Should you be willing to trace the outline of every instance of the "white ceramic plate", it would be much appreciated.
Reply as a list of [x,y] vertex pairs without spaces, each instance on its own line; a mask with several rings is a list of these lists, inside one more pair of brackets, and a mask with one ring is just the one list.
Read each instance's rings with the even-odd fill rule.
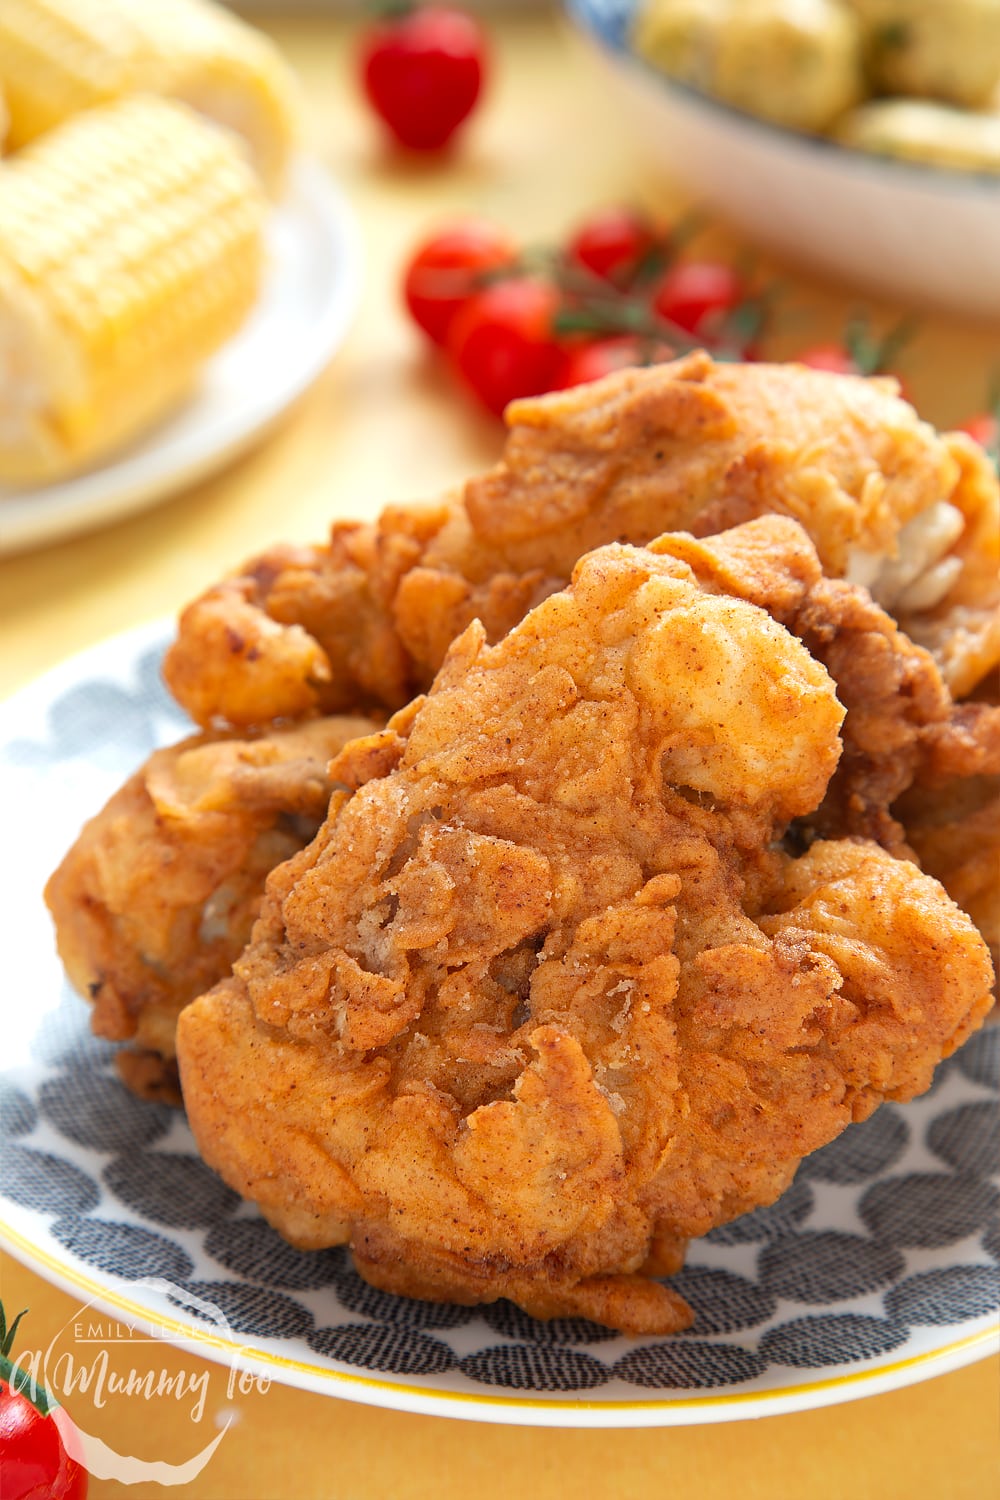
[[506,1301],[480,1310],[409,1301],[367,1287],[341,1249],[312,1254],[294,1251],[201,1164],[182,1113],[133,1099],[113,1074],[111,1047],[89,1036],[86,1007],[64,984],[41,894],[42,884],[88,816],[154,747],[177,739],[189,728],[158,680],[166,626],[121,636],[71,661],[0,708],[0,825],[5,830],[0,907],[8,936],[0,1004],[0,1242],[74,1297],[145,1329],[294,1386],[397,1409],[486,1421],[585,1427],[707,1423],[795,1411],[892,1389],[985,1357],[997,1348],[1000,1242],[997,1205],[1000,1027],[987,1027],[941,1068],[932,1093],[906,1107],[887,1106],[807,1160],[783,1199],[694,1243],[677,1283],[697,1311],[691,1332],[673,1338],[630,1340],[577,1318],[537,1323]]
[[89,530],[150,505],[200,479],[238,455],[263,436],[270,425],[322,372],[344,337],[359,296],[360,259],[353,217],[339,190],[319,163],[301,158],[294,165],[287,196],[273,214],[268,231],[269,266],[261,299],[244,328],[207,366],[196,393],[182,410],[98,469],[49,487],[16,492],[0,487],[0,556]]
[[825,139],[778,128],[669,80],[630,51],[627,33],[640,0],[567,0],[568,12],[595,48],[609,78],[611,107],[619,106],[635,122],[638,143],[701,203],[731,221],[758,244],[901,303],[930,304],[961,314],[1000,319],[1000,178],[875,157]]

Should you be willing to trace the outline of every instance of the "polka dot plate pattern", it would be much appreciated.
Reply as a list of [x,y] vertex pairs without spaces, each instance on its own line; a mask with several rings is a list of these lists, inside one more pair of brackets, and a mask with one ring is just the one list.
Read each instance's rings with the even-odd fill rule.
[[579,1318],[537,1322],[506,1301],[477,1309],[400,1299],[363,1283],[343,1248],[308,1254],[294,1250],[200,1162],[182,1113],[134,1099],[114,1074],[112,1047],[89,1034],[87,1009],[63,979],[40,889],[82,822],[153,748],[179,738],[188,727],[158,679],[164,627],[131,633],[75,659],[0,708],[0,812],[7,830],[4,905],[11,935],[2,1001],[5,1043],[0,1064],[0,1241],[84,1303],[129,1315],[166,1336],[198,1339],[274,1379],[374,1404],[473,1419],[566,1425],[650,1425],[726,1420],[817,1406],[890,1388],[987,1356],[996,1348],[1000,1297],[1000,1027],[988,1026],[939,1069],[931,1093],[905,1106],[888,1105],[806,1160],[783,1198],[694,1242],[675,1284],[697,1313],[691,1330],[672,1339],[628,1339]]

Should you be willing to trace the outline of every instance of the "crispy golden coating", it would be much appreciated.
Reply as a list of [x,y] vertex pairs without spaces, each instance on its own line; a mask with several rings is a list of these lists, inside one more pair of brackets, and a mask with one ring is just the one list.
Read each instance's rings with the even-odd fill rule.
[[[48,888],[61,950],[76,988],[95,999],[95,1028],[104,1035],[136,1037],[134,1049],[120,1054],[119,1067],[137,1093],[177,1095],[172,1035],[179,1007],[223,976],[248,937],[266,874],[305,842],[323,814],[323,758],[338,749],[345,736],[370,730],[367,720],[345,720],[251,742],[256,769],[249,770],[247,743],[220,736],[161,752],[122,789],[70,852]],[[746,598],[793,631],[832,675],[847,716],[842,728],[843,754],[825,799],[808,820],[810,835],[864,834],[899,854],[916,848],[923,864],[979,922],[992,945],[997,939],[989,808],[945,831],[935,807],[942,782],[1000,769],[1000,709],[979,704],[956,710],[929,654],[911,643],[863,589],[823,577],[815,551],[796,522],[765,517],[701,541],[679,535],[662,544],[690,565],[704,588]],[[952,791],[940,793],[943,809],[962,797],[960,780]],[[179,797],[175,786],[184,780],[203,789]],[[280,761],[279,780],[264,764],[272,754]],[[890,806],[913,785],[916,790],[890,813]]]
[[349,1242],[362,1275],[395,1292],[472,1303],[508,1296],[537,1316],[580,1314],[632,1333],[672,1332],[691,1321],[682,1299],[653,1277],[677,1267],[685,1238],[779,1195],[802,1157],[888,1097],[904,1099],[928,1084],[934,1064],[976,1026],[990,1003],[990,959],[971,923],[920,870],[865,841],[820,842],[796,861],[773,842],[786,822],[817,807],[839,759],[842,712],[827,670],[761,608],[701,583],[665,537],[654,552],[613,544],[582,559],[569,589],[546,599],[496,647],[475,623],[455,642],[428,697],[397,714],[383,732],[349,744],[330,770],[352,790],[336,793],[316,841],[273,872],[252,941],[229,977],[183,1011],[177,1047],[189,1118],[204,1158],[299,1246]]
[[994,681],[978,700],[962,704],[943,733],[941,725],[926,736],[919,775],[892,810],[905,825],[908,840],[923,868],[940,881],[959,905],[971,915],[993,951],[995,963],[1000,955],[1000,704],[994,701],[998,684]]
[[760,514],[779,513],[799,519],[814,540],[826,573],[868,585],[882,604],[924,630],[949,679],[964,693],[1000,654],[1000,631],[989,623],[997,615],[998,486],[987,460],[963,439],[941,438],[897,396],[894,382],[828,374],[790,365],[719,365],[700,353],[667,365],[623,372],[575,390],[511,404],[505,458],[496,468],[435,505],[388,508],[374,525],[337,523],[327,546],[273,549],[209,591],[186,610],[166,663],[168,685],[198,723],[246,725],[377,702],[396,709],[429,684],[452,640],[476,617],[497,641],[536,603],[565,584],[582,553],[615,540],[641,544],[668,530],[718,531]]
[[959,479],[948,502],[963,517],[963,527],[942,565],[958,569],[955,585],[937,602],[921,599],[918,588],[911,596],[911,607],[894,608],[905,631],[934,655],[955,699],[963,699],[991,677],[995,680],[1000,658],[1000,526],[997,473],[979,446],[962,433],[953,433],[943,439],[959,469]]
[[[807,819],[811,832],[829,836],[858,835],[873,838],[893,852],[907,854],[909,811],[934,801],[943,783],[1000,771],[1000,707],[986,702],[955,704],[930,653],[912,642],[864,588],[823,575],[816,552],[800,526],[784,517],[768,516],[701,540],[682,534],[669,535],[652,544],[689,563],[703,587],[744,598],[760,606],[795,634],[831,675],[847,715],[842,727],[843,755],[821,806]],[[903,796],[912,788],[918,789],[910,801]]]
[[58,948],[72,983],[93,1005],[92,1025],[96,1033],[115,1040],[132,1040],[136,1050],[121,1058],[124,1075],[138,1093],[170,1092],[176,1018],[183,1005],[225,974],[249,937],[270,869],[306,845],[324,818],[333,784],[327,774],[327,762],[355,735],[372,733],[372,720],[358,717],[321,719],[255,739],[201,734],[153,754],[85,827],[47,884],[46,898],[56,926]]
[[956,903],[971,916],[993,952],[995,963],[1000,956],[1000,774],[955,780],[930,791],[920,786],[909,793],[898,810],[905,821],[908,840],[924,869],[940,881]]
[[892,853],[913,857],[973,919],[995,956],[1000,954],[1000,705],[986,700],[954,704],[933,656],[909,639],[863,589],[820,575],[815,555],[796,525],[771,516],[701,542],[676,536],[669,539],[672,552],[690,562],[704,586],[717,587],[761,605],[800,638],[836,681],[838,698],[847,711],[842,730],[843,754],[820,808],[799,823],[797,832],[804,837],[858,835],[875,839]]

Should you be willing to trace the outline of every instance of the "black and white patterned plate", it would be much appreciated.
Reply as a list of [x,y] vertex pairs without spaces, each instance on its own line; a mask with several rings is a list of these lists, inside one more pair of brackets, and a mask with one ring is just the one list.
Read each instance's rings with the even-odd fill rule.
[[314,1254],[295,1252],[201,1163],[181,1113],[135,1100],[116,1079],[111,1048],[89,1034],[87,1009],[64,982],[41,897],[43,882],[88,816],[151,750],[186,733],[187,725],[160,685],[158,666],[165,632],[161,626],[120,637],[66,664],[0,708],[3,916],[7,932],[0,1067],[0,1238],[12,1252],[66,1289],[170,1338],[204,1341],[206,1355],[239,1352],[243,1365],[295,1385],[399,1409],[524,1424],[625,1426],[729,1420],[826,1404],[916,1381],[984,1356],[996,1348],[1000,1277],[1000,1140],[1000,1027],[986,1027],[940,1069],[930,1094],[904,1107],[887,1106],[808,1159],[782,1200],[696,1241],[675,1284],[697,1312],[691,1331],[672,1338],[632,1341],[581,1320],[534,1321],[505,1301],[480,1310],[409,1301],[367,1287],[341,1249]]

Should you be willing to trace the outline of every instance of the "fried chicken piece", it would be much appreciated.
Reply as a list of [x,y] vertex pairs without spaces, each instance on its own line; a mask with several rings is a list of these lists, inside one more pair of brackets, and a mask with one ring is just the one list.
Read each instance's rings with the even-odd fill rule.
[[892,607],[906,633],[933,653],[956,700],[966,698],[996,670],[1000,660],[1000,527],[997,473],[978,444],[959,432],[943,437],[959,468],[959,479],[947,502],[963,516],[963,528],[940,566],[956,570],[956,584],[940,599],[922,596],[919,579],[911,587],[908,593]]
[[796,366],[715,364],[701,352],[667,365],[621,372],[591,385],[510,405],[505,456],[497,467],[436,504],[388,508],[374,525],[337,522],[327,546],[274,548],[210,590],[185,611],[164,671],[172,692],[199,723],[245,725],[377,702],[396,709],[431,681],[451,642],[476,617],[492,642],[501,638],[528,610],[564,584],[582,553],[615,540],[643,544],[667,530],[718,531],[767,512],[798,518],[814,540],[826,573],[868,585],[878,600],[925,634],[951,682],[964,694],[1000,655],[997,481],[986,458],[962,437],[939,437],[897,394],[894,382],[828,374]]
[[1000,959],[1000,774],[953,780],[930,791],[919,785],[904,798],[896,811],[905,821],[907,837],[923,868],[941,882],[956,903],[971,916],[993,952],[995,963]]
[[176,1097],[175,1024],[181,1007],[226,973],[250,936],[268,872],[307,844],[325,817],[332,786],[326,764],[352,737],[373,732],[370,718],[323,718],[254,739],[200,734],[153,754],[85,827],[49,881],[45,896],[55,923],[58,948],[73,986],[93,1003],[92,1026],[97,1034],[115,1040],[132,1040],[134,1049],[119,1055],[119,1068],[134,1091],[153,1097]]
[[762,893],[761,909],[748,908],[767,944],[763,949],[752,939],[696,952],[687,965],[679,945],[682,979],[678,1000],[679,1082],[686,1113],[675,1151],[657,1178],[657,1212],[678,1232],[693,1236],[760,1204],[772,1202],[787,1188],[802,1157],[835,1137],[849,1122],[866,1119],[884,1099],[905,1101],[929,1088],[935,1066],[977,1030],[991,1006],[992,969],[981,937],[936,881],[866,840],[818,841],[802,858],[781,857]]
[[[908,807],[921,805],[946,780],[1000,772],[1000,707],[986,702],[955,705],[930,652],[914,644],[864,588],[824,576],[815,550],[798,523],[771,515],[704,539],[673,533],[651,545],[689,563],[702,586],[758,604],[796,635],[832,676],[847,716],[842,727],[843,755],[821,806],[807,819],[812,832],[837,837],[847,834],[873,838],[894,853],[908,854]],[[890,809],[912,787],[922,788],[912,803],[902,800],[894,816]]]
[[[282,746],[282,804],[265,800],[276,788],[258,776],[242,811],[233,800],[248,793],[238,742],[218,738],[196,758],[184,747],[161,754],[123,789],[76,845],[49,887],[60,943],[72,980],[84,994],[98,983],[95,1028],[117,1039],[138,1024],[140,1049],[120,1053],[119,1067],[132,1089],[145,1095],[177,1092],[171,1039],[179,1007],[223,976],[246,940],[266,874],[305,841],[315,824],[296,842],[290,840],[287,817],[295,818],[303,799],[322,814],[315,792],[321,767],[315,755],[300,756],[294,734],[253,744]],[[966,825],[930,837],[920,830],[943,821],[933,815],[934,793],[919,793],[920,785],[1000,768],[1000,708],[983,706],[955,709],[929,654],[911,643],[861,588],[824,578],[814,549],[798,525],[783,517],[766,517],[700,542],[679,534],[656,544],[690,564],[702,586],[756,603],[798,635],[830,672],[848,714],[842,729],[844,753],[821,807],[808,818],[809,836],[859,834],[876,839],[895,853],[919,852],[921,861],[984,926],[988,940],[995,944],[997,922],[991,912],[989,809]],[[225,816],[203,795],[198,819],[170,817],[177,798],[163,787],[165,771],[183,757],[228,805]],[[200,904],[218,884],[233,904],[228,926],[215,931],[200,918]],[[319,759],[339,748],[340,725],[328,745],[326,727],[316,726]],[[170,889],[149,875],[170,856]],[[230,877],[250,847],[239,895]],[[890,805],[916,782],[918,793],[889,814]],[[368,721],[351,720],[343,733],[367,733]],[[260,831],[252,819],[262,814],[277,826]],[[229,776],[234,763],[245,779],[238,785]]]
[[182,1013],[177,1049],[190,1123],[204,1158],[300,1247],[349,1242],[362,1275],[393,1292],[471,1304],[508,1296],[535,1316],[582,1315],[630,1333],[675,1332],[692,1318],[676,1292],[652,1278],[677,1267],[684,1239],[781,1193],[802,1157],[888,1097],[903,1098],[928,1085],[935,1062],[976,1026],[990,1003],[990,959],[971,923],[919,869],[864,841],[818,843],[799,861],[777,849],[781,828],[819,805],[838,760],[842,714],[830,677],[794,636],[756,605],[704,587],[665,537],[658,552],[613,544],[581,560],[568,590],[551,596],[493,648],[476,622],[454,644],[428,697],[399,712],[383,732],[349,744],[330,770],[345,783],[314,843],[273,872],[252,941],[227,978]]
[[820,807],[796,825],[799,837],[865,835],[901,857],[915,857],[977,925],[995,956],[1000,954],[1000,705],[987,700],[955,704],[930,653],[913,643],[863,589],[821,575],[813,550],[796,524],[770,516],[700,542],[679,535],[656,542],[690,564],[704,586],[718,588],[761,605],[803,641],[836,681],[838,698],[847,711],[842,729],[843,755]]
[[892,809],[905,826],[907,838],[924,868],[944,885],[954,900],[972,916],[993,951],[995,964],[1000,955],[1000,683],[995,677],[980,687],[975,701],[963,702],[953,714],[948,725],[927,732],[918,776]]

